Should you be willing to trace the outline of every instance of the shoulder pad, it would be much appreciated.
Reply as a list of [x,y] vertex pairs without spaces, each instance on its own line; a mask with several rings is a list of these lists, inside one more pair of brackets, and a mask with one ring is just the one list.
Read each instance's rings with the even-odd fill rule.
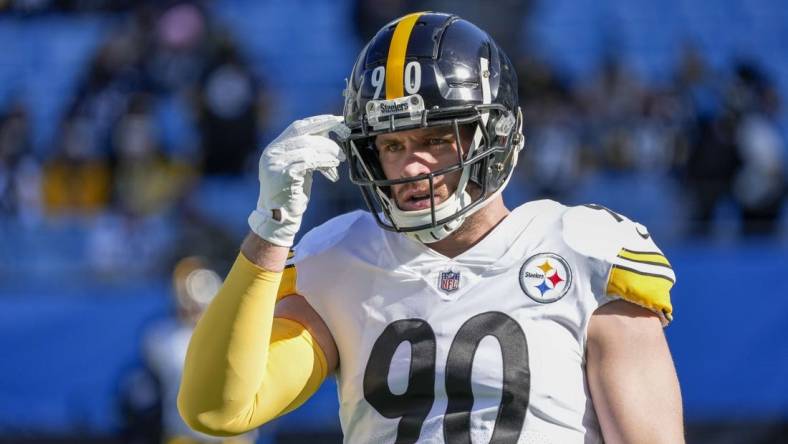
[[343,214],[335,217],[312,229],[306,233],[293,249],[295,253],[292,259],[292,263],[297,263],[307,257],[318,254],[338,244],[352,232],[354,236],[358,235],[358,224],[364,222],[368,215],[365,211],[357,210],[352,212]]
[[675,275],[667,259],[654,242],[646,227],[600,205],[591,204],[569,208],[562,217],[563,235],[566,244],[581,255],[600,260],[609,266],[609,275],[606,292],[654,311],[663,318],[663,324],[672,319],[672,308],[670,300],[670,290],[675,282]]
[[359,210],[337,216],[314,228],[307,232],[293,249],[289,252],[277,296],[277,300],[298,293],[296,285],[298,279],[297,264],[309,257],[317,255],[329,249],[343,240],[356,224],[364,219],[365,212]]

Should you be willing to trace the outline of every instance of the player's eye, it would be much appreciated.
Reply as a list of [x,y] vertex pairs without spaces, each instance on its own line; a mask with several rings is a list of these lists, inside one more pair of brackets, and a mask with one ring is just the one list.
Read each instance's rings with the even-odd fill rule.
[[443,137],[439,138],[435,137],[437,138],[430,138],[427,140],[427,144],[431,146],[440,146],[452,143],[452,139],[449,137]]
[[402,144],[391,142],[393,143],[384,143],[382,149],[385,152],[392,153],[397,152],[402,150],[403,148]]

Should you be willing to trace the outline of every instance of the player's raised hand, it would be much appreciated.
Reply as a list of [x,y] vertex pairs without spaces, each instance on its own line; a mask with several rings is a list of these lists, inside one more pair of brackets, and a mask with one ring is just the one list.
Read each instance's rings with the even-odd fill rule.
[[259,162],[259,172],[260,190],[257,207],[250,215],[248,219],[251,230],[262,238],[276,245],[288,247],[292,245],[308,203],[312,182],[312,173],[316,170],[332,181],[338,180],[337,166],[346,159],[340,146],[328,137],[330,132],[334,132],[341,136],[346,133],[346,128],[342,123],[343,117],[331,115],[319,115],[294,122],[270,144],[264,149]]

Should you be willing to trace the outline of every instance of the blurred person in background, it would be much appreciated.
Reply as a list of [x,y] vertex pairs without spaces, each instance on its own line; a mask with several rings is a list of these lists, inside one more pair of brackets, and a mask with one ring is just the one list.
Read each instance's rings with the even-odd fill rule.
[[200,81],[196,99],[197,117],[200,133],[202,156],[202,172],[206,175],[240,175],[254,165],[251,155],[256,153],[261,127],[265,126],[266,114],[268,110],[268,99],[262,84],[255,78],[229,35],[224,35],[219,44]]
[[609,53],[604,59],[597,73],[589,82],[581,84],[578,93],[580,108],[588,129],[587,136],[595,152],[593,156],[603,160],[602,169],[610,171],[630,171],[634,160],[632,150],[632,133],[633,123],[640,110],[645,88],[619,57]]
[[[577,101],[571,85],[552,67],[544,61],[534,57],[521,57],[518,63],[518,75],[522,74],[519,83],[521,102],[530,104],[524,111],[524,119],[527,123],[527,143],[530,148],[523,153],[523,161],[519,173],[523,177],[519,187],[533,189],[533,195],[560,200],[578,186],[586,167],[583,162],[584,149],[581,134],[582,124],[576,116],[579,112]],[[529,200],[524,195],[521,201]]]
[[85,119],[92,128],[92,143],[97,144],[100,150],[109,155],[113,128],[128,107],[131,98],[136,92],[148,90],[150,84],[141,65],[146,48],[146,31],[143,18],[134,18],[125,22],[117,29],[113,29],[105,41],[100,43],[76,89],[75,95],[70,106],[70,115]]
[[635,120],[631,136],[632,170],[644,176],[666,176],[672,172],[676,166],[677,148],[681,142],[680,126],[679,121],[676,117],[679,112],[680,104],[678,99],[671,91],[658,89],[651,89],[644,94],[640,112]]
[[116,208],[121,212],[132,217],[142,217],[163,212],[174,207],[175,203],[183,196],[195,174],[195,166],[169,157],[161,143],[160,129],[152,112],[152,103],[153,97],[142,93],[136,93],[131,97],[128,109],[113,129],[114,179],[114,199]]
[[689,218],[689,234],[696,236],[709,236],[713,234],[716,210],[719,203],[730,197],[731,184],[740,161],[735,144],[736,120],[735,114],[730,108],[725,106],[722,94],[722,86],[717,82],[700,55],[691,47],[687,47],[683,55],[676,78],[676,85],[685,111],[683,123],[683,128],[687,136],[686,152],[682,157],[682,178],[684,186],[688,190]]
[[784,137],[775,119],[780,107],[779,98],[775,88],[760,69],[751,63],[741,63],[736,66],[734,80],[729,91],[730,100],[735,103],[734,107],[739,110],[738,124],[735,130],[734,139],[741,164],[733,177],[732,191],[741,213],[741,233],[745,235],[772,235],[777,231],[779,219],[786,193],[786,147]]
[[40,161],[32,154],[31,131],[27,107],[21,102],[15,102],[0,114],[0,215],[18,220],[25,224],[32,224],[39,220],[41,215],[41,168]]
[[[257,207],[247,218],[251,229],[223,286],[196,326],[188,351],[177,405],[187,423],[198,430],[221,436],[245,432],[301,406],[335,370],[339,384],[340,416],[346,443],[472,442],[516,443],[683,442],[682,409],[678,381],[662,328],[671,318],[670,290],[676,276],[645,227],[599,205],[567,207],[550,200],[531,201],[509,212],[500,194],[512,175],[524,142],[515,69],[503,51],[484,31],[454,15],[414,12],[381,29],[359,55],[345,91],[345,117],[323,115],[295,121],[263,151],[259,164],[260,191]],[[371,212],[356,211],[336,217],[307,233],[291,251],[312,191],[312,174],[316,171],[336,182],[340,161],[349,161],[351,178],[360,188]]]
[[702,62],[694,52],[685,57],[680,73],[678,85],[684,96],[685,109],[689,110],[687,124],[688,148],[684,165],[685,183],[690,192],[691,220],[691,233],[697,235],[711,235],[719,205],[727,201],[735,203],[740,217],[740,233],[744,235],[772,235],[777,231],[786,191],[785,179],[786,173],[784,137],[776,122],[779,100],[774,87],[759,67],[749,63],[739,63],[734,66],[730,80],[721,85],[706,79]]
[[254,442],[258,433],[254,432],[230,438],[217,438],[193,431],[183,422],[177,410],[176,401],[187,348],[194,326],[223,282],[210,259],[202,256],[186,256],[177,261],[172,274],[172,293],[174,301],[174,316],[148,326],[143,333],[142,354],[144,368],[140,368],[125,376],[121,384],[121,406],[125,422],[123,434],[124,442],[131,444],[155,443],[172,444],[207,444],[212,443],[235,444],[250,444]]
[[43,166],[42,189],[43,206],[46,213],[53,216],[94,216],[108,208],[110,202],[112,177],[108,157],[98,148],[95,133],[95,129],[88,120],[77,115],[71,115],[66,117],[61,127],[61,134],[58,140],[59,144],[54,155],[47,160]]
[[144,63],[144,68],[155,89],[162,92],[176,92],[182,90],[195,88],[210,59],[215,43],[213,30],[208,18],[199,3],[190,1],[169,2],[155,10],[155,17],[149,24],[150,38]]

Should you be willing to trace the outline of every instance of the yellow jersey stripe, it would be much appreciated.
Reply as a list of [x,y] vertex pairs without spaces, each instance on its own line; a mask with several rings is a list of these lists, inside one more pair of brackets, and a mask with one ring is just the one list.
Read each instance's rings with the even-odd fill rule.
[[665,256],[658,252],[644,252],[629,250],[624,247],[618,255],[618,257],[632,261],[647,264],[669,267],[670,269],[670,264]]
[[408,14],[400,20],[395,29],[390,44],[386,65],[386,76],[385,80],[386,88],[386,99],[392,99],[404,96],[404,72],[405,58],[409,39],[412,31],[416,23],[423,12]]
[[642,272],[617,265],[613,265],[608,282],[607,293],[617,295],[628,301],[644,307],[664,316],[668,320],[672,319],[672,307],[670,299],[670,291],[674,283],[672,279],[665,276]]
[[654,278],[663,279],[671,283],[671,287],[675,282],[671,277],[660,274],[654,273],[650,273],[638,270],[621,265],[617,264],[613,264],[613,269],[618,269],[647,277]]
[[296,269],[295,264],[290,264],[285,267],[283,271],[282,277],[278,291],[276,296],[277,301],[294,294],[297,294],[296,287],[297,273]]

